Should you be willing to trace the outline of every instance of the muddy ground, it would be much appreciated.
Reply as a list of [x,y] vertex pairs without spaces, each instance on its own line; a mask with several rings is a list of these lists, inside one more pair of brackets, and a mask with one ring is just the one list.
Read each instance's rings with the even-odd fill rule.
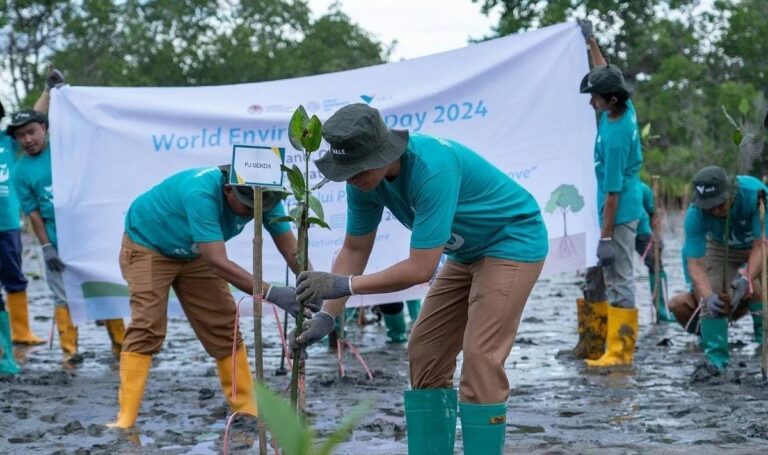
[[[577,273],[566,274],[538,283],[528,303],[515,346],[507,364],[510,386],[506,451],[510,453],[713,453],[725,450],[734,453],[768,453],[768,386],[762,384],[757,346],[751,342],[751,322],[745,318],[730,329],[732,366],[726,379],[714,384],[690,384],[690,374],[702,356],[692,338],[675,325],[651,326],[647,273],[637,260],[637,288],[641,328],[634,368],[625,371],[591,372],[579,363],[555,357],[558,351],[576,344],[575,300],[579,294]],[[220,453],[226,412],[212,360],[208,359],[185,320],[172,320],[163,352],[155,357],[140,416],[138,434],[125,434],[102,426],[116,416],[118,378],[105,329],[90,323],[80,326],[80,345],[85,361],[73,371],[61,368],[58,344],[15,351],[24,368],[24,375],[0,379],[0,453]],[[384,326],[373,325],[354,329],[351,335],[376,376],[371,382],[351,357],[346,358],[347,378],[338,378],[335,359],[324,346],[312,347],[308,364],[308,410],[317,429],[325,435],[355,403],[365,399],[373,401],[373,410],[337,452],[345,454],[406,454],[402,391],[408,387],[406,346],[385,344]],[[679,257],[681,229],[679,216],[667,217],[665,262],[670,279],[670,293],[684,289]],[[44,280],[33,280],[29,289],[35,333],[48,336],[51,324],[51,306]],[[272,375],[281,359],[273,317],[265,323],[267,384],[278,391],[286,387],[289,379]],[[231,453],[252,453],[252,432],[239,428],[230,444]],[[242,323],[250,347],[252,340],[252,319]],[[457,436],[457,453],[461,453],[460,430]]]

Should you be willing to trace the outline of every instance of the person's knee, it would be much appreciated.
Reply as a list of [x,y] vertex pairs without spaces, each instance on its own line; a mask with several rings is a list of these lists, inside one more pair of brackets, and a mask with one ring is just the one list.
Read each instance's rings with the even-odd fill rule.
[[155,334],[149,331],[138,331],[129,327],[122,344],[122,352],[132,352],[144,355],[154,355],[160,352],[165,338],[165,334]]

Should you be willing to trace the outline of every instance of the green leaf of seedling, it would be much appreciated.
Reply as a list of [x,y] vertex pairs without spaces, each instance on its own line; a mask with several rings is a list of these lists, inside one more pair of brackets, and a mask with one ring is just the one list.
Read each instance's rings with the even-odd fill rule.
[[323,220],[316,217],[310,217],[309,216],[308,221],[310,225],[317,225],[324,228],[331,230],[331,227]]
[[346,439],[360,421],[369,411],[371,407],[371,402],[364,402],[354,407],[343,420],[340,425],[328,438],[322,445],[317,454],[320,455],[328,455],[332,454],[335,447]]
[[311,153],[319,149],[322,139],[322,125],[319,119],[315,114],[309,121],[303,133],[301,140],[302,144],[307,152]]
[[305,184],[303,176],[299,168],[294,164],[292,168],[286,170],[286,173],[293,192],[294,197],[299,201],[303,200],[305,192]]
[[740,145],[743,139],[743,135],[741,130],[740,129],[736,129],[733,133],[732,139],[735,145],[738,146]]
[[284,400],[261,384],[256,383],[254,387],[257,401],[259,405],[259,414],[272,433],[278,444],[286,455],[305,455],[311,446],[313,437],[313,433],[296,414],[288,402]]
[[294,218],[291,216],[285,215],[287,216],[283,216],[277,217],[275,218],[270,221],[270,224],[276,224],[286,222],[295,222]]
[[743,98],[740,102],[739,107],[739,111],[743,114],[741,115],[746,115],[749,110],[749,103],[747,99]]
[[310,194],[309,197],[309,206],[312,211],[322,220],[324,220],[324,212],[322,204],[320,200],[314,196]]
[[651,129],[651,125],[652,124],[648,123],[642,128],[641,133],[641,137],[643,140],[647,140],[649,138]]
[[300,105],[293,114],[289,123],[289,140],[294,148],[299,151],[304,151],[304,148],[302,144],[302,137],[309,120],[308,114],[302,105]]
[[729,114],[726,109],[724,105],[721,105],[723,112],[730,123],[734,128],[738,129],[739,128],[738,124],[735,121]]
[[299,226],[302,216],[304,208],[304,204],[298,204],[297,206],[290,210],[290,215],[294,220],[296,222],[297,226]]

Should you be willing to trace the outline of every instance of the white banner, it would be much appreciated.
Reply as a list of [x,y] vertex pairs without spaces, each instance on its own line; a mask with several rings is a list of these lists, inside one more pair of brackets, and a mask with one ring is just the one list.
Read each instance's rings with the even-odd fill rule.
[[[456,139],[481,154],[530,191],[540,204],[550,235],[550,251],[544,274],[583,268],[591,261],[598,234],[593,165],[595,118],[586,96],[579,94],[579,81],[589,69],[583,39],[576,24],[570,23],[472,45],[458,50],[412,60],[311,77],[239,85],[173,88],[66,87],[54,91],[50,112],[54,202],[61,259],[67,264],[64,281],[75,320],[129,316],[127,289],[119,269],[118,256],[126,211],[134,198],[172,174],[187,168],[229,163],[234,144],[286,147],[286,165],[298,164],[303,170],[302,155],[293,151],[286,134],[289,117],[299,104],[324,121],[340,107],[352,103],[365,102],[380,110],[388,126]],[[316,270],[328,270],[343,241],[346,218],[345,184],[328,184],[316,193],[325,206],[326,220],[333,230],[311,229],[310,258]],[[366,273],[379,271],[407,257],[410,234],[386,211]],[[280,283],[285,279],[285,262],[267,238],[264,255],[264,277]],[[251,268],[251,227],[226,245],[231,258],[244,267]],[[425,294],[426,285],[393,295],[357,297],[353,304],[384,303]],[[309,166],[313,185],[321,179],[313,164]],[[314,159],[325,153],[325,143]]]

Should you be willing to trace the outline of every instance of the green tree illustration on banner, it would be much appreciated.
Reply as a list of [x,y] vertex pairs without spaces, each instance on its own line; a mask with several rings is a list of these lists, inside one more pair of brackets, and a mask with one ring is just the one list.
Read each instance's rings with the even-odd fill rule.
[[577,250],[567,231],[567,216],[568,212],[577,213],[584,207],[584,200],[575,186],[570,184],[560,184],[552,193],[546,205],[545,209],[547,213],[553,213],[558,209],[562,216],[564,233],[556,254],[561,258],[570,256],[576,253]]

